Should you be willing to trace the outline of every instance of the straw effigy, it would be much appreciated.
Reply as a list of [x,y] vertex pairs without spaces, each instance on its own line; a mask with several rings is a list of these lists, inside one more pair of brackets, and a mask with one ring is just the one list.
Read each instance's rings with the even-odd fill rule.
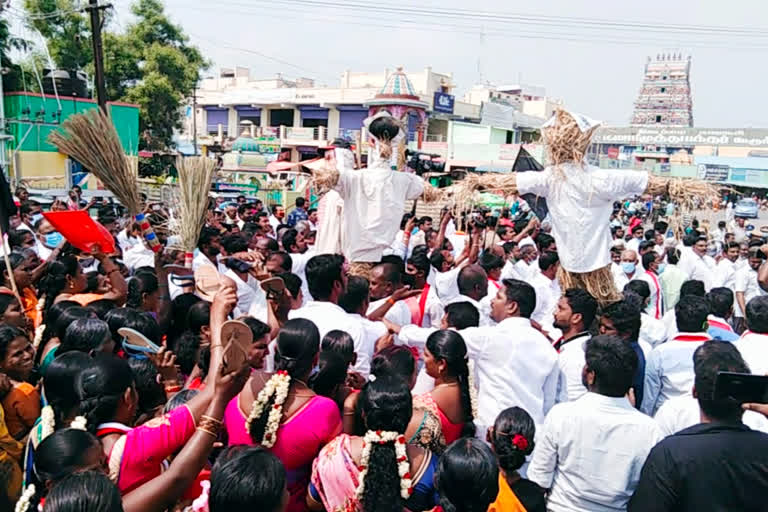
[[176,165],[178,176],[177,218],[174,227],[175,234],[180,238],[181,248],[185,253],[185,266],[192,268],[193,253],[197,245],[201,231],[205,224],[208,204],[208,194],[217,166],[214,160],[204,157],[178,157]]
[[73,115],[63,122],[61,130],[52,132],[47,139],[61,152],[74,158],[78,161],[102,182],[107,189],[113,193],[135,218],[141,227],[144,238],[155,253],[162,249],[152,228],[142,212],[142,203],[138,188],[138,168],[125,154],[118,135],[109,116],[100,109],[96,108],[85,113]]

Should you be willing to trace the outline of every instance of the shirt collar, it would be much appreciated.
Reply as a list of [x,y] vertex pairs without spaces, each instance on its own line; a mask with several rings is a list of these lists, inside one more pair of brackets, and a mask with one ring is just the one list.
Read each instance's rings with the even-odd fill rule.
[[589,390],[580,400],[582,400],[599,405],[604,405],[612,407],[627,409],[634,409],[630,403],[626,396],[616,397],[607,396]]
[[497,324],[498,327],[504,326],[507,327],[507,326],[511,327],[515,325],[520,326],[532,327],[530,319],[522,317],[508,317]]
[[737,423],[712,422],[708,423],[700,423],[680,431],[676,435],[694,435],[710,433],[725,432],[744,432],[751,431],[750,427],[741,422]]
[[691,341],[695,342],[702,341],[707,341],[712,340],[710,336],[703,332],[695,333],[680,332],[672,338],[672,341]]

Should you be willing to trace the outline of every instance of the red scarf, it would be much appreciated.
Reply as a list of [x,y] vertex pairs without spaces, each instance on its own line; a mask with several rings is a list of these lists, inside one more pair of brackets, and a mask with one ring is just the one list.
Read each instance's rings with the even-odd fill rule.
[[646,270],[646,274],[650,276],[653,283],[656,289],[655,311],[654,318],[658,320],[661,316],[661,299],[662,301],[661,291],[657,276],[652,272]]

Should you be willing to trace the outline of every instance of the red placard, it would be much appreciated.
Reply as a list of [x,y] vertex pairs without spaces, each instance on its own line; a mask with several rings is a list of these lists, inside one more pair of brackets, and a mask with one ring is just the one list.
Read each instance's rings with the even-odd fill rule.
[[615,147],[609,147],[607,151],[607,156],[612,159],[617,159],[619,155],[619,149]]
[[44,216],[63,237],[75,247],[86,252],[92,252],[94,243],[98,245],[104,254],[111,254],[116,252],[115,242],[110,232],[102,225],[91,218],[86,210],[73,211],[43,212]]

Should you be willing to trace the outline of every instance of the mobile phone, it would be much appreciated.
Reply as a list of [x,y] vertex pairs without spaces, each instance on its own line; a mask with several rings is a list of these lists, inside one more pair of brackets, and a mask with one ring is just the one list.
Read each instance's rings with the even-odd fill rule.
[[251,264],[242,260],[235,258],[229,258],[226,263],[227,267],[240,272],[248,272],[252,268]]
[[740,403],[768,403],[768,376],[749,374],[751,373],[718,372],[715,384],[715,399],[724,399],[728,398]]

